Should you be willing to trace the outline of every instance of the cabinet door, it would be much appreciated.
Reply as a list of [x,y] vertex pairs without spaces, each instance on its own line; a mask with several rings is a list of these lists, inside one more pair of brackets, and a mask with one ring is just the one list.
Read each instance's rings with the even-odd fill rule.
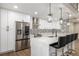
[[1,10],[1,51],[7,51],[7,40],[8,42],[7,37],[7,33],[6,29],[7,23],[7,11],[2,9]]
[[15,21],[16,21],[18,17],[17,13],[16,13],[12,11],[8,11],[8,24],[9,28],[8,35],[8,40],[7,45],[8,43],[7,47],[8,45],[8,50],[15,50]]

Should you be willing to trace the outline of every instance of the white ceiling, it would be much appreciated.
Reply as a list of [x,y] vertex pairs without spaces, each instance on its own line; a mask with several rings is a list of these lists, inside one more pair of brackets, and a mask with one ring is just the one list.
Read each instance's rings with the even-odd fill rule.
[[[32,16],[35,16],[34,13],[36,10],[38,13],[38,15],[37,16],[41,18],[44,17],[46,17],[48,13],[48,8],[49,4],[47,3],[0,3],[0,7],[12,10],[22,12]],[[59,12],[55,10],[58,9],[61,7],[63,7],[64,14],[67,14],[64,12],[68,12],[72,14],[73,13],[69,10],[68,9],[68,8],[63,5],[65,4],[56,3],[52,4],[52,12],[54,16],[54,12],[57,13],[55,12]],[[14,5],[17,5],[18,7],[18,9],[13,8]]]

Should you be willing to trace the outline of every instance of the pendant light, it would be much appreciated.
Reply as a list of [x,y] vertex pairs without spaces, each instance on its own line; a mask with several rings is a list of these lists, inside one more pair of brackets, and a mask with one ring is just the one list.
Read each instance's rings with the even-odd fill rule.
[[52,22],[53,18],[52,19],[51,7],[51,3],[49,3],[49,8],[48,19],[47,21],[50,23]]
[[61,15],[59,20],[61,25],[63,23],[62,12],[62,8],[60,8],[60,14],[61,12],[60,16]]

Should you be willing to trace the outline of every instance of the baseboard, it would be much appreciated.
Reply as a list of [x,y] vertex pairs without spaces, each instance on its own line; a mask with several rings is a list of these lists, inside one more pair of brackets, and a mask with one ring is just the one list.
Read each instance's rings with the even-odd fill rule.
[[15,52],[12,50],[8,50],[10,51],[0,52],[0,54],[10,53],[11,52]]

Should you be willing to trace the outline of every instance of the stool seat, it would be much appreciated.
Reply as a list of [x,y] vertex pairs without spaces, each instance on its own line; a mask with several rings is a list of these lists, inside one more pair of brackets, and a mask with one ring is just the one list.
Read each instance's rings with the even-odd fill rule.
[[54,45],[58,45],[58,42],[56,42],[52,44],[49,45],[53,47]]
[[49,45],[57,49],[64,47],[65,46],[60,46],[59,47],[58,42],[54,43]]
[[66,35],[66,44],[69,44],[71,41],[71,35]]

